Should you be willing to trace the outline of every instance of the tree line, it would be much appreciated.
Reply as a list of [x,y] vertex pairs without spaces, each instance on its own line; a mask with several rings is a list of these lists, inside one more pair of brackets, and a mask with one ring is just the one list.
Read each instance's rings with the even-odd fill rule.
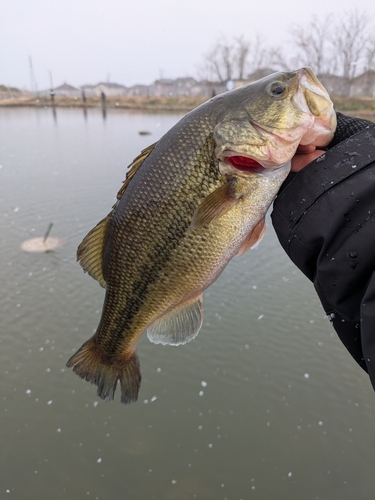
[[310,66],[318,76],[324,74],[339,76],[349,81],[362,72],[375,69],[375,26],[371,25],[369,17],[366,13],[355,10],[338,15],[329,14],[324,18],[314,15],[307,26],[297,25],[292,25],[288,31],[290,38],[289,43],[282,47],[268,46],[265,38],[258,35],[253,40],[249,40],[242,36],[234,37],[230,40],[221,37],[208,52],[203,55],[203,63],[200,70],[200,76],[209,80],[222,81],[237,79],[244,79],[261,68],[271,68],[275,70],[293,69],[303,66]]

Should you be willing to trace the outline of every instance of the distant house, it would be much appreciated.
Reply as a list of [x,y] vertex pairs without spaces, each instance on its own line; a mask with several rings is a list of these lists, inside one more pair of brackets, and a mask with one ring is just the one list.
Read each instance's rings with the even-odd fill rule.
[[250,74],[244,79],[235,79],[231,81],[231,84],[229,89],[227,83],[227,88],[228,90],[240,88],[241,87],[248,84],[265,77],[275,72],[275,70],[270,68],[259,68]]
[[94,85],[93,91],[95,96],[101,96],[102,92],[104,93],[106,97],[113,96],[121,96],[128,95],[128,89],[123,85],[115,83],[111,83],[107,82],[108,83],[100,83],[95,86]]
[[150,84],[150,94],[156,96],[176,96],[177,94],[177,88],[173,79],[167,79],[163,78],[165,79],[160,79],[155,81],[151,86]]
[[190,77],[185,77],[183,78],[178,78],[174,81],[176,90],[178,96],[189,96],[191,95],[191,91],[197,83],[195,79]]
[[[55,96],[74,97],[79,97],[81,94],[81,90],[64,82],[63,84],[53,89],[54,93]],[[39,95],[43,97],[50,97],[52,88],[48,88],[39,92]]]
[[237,79],[235,80],[231,80],[227,82],[227,90],[229,90],[236,89],[253,82],[255,80],[249,79]]
[[267,68],[259,68],[257,69],[252,73],[247,76],[247,80],[250,82],[252,82],[260,79],[270,75],[270,74],[275,73],[275,69],[269,68],[265,67]]
[[31,94],[27,91],[21,91],[20,89],[3,85],[0,85],[0,100],[13,98],[17,98],[23,96],[28,96],[28,98]]
[[95,85],[85,84],[80,87],[81,91],[82,92],[83,92],[86,97],[90,97],[95,96],[95,91],[94,93]]
[[55,97],[56,96],[79,97],[81,95],[81,91],[77,88],[70,85],[65,82],[63,84],[58,87],[54,88]]
[[350,82],[346,79],[343,78],[343,77],[331,74],[317,74],[319,80],[323,85],[329,94],[333,96],[348,96],[350,91]]
[[128,96],[149,96],[180,97],[187,96],[204,97],[209,98],[225,91],[225,83],[211,82],[207,81],[197,82],[194,78],[186,77],[187,78],[167,79],[160,79],[148,86],[144,85],[136,85],[128,89]]
[[150,95],[150,87],[146,85],[142,85],[138,84],[128,88],[128,94],[126,95],[133,96],[146,96]]
[[[78,97],[80,96],[81,92],[78,88],[71,86],[71,85],[64,82],[63,84],[57,87],[53,88],[54,95],[57,96]],[[39,92],[39,95],[43,97],[50,97],[52,88],[48,88]]]
[[352,79],[350,89],[350,97],[375,97],[375,70],[368,70],[362,74]]
[[210,98],[222,93],[226,91],[226,82],[213,82],[205,80],[204,81],[196,82],[190,90],[190,95],[198,97]]
[[183,77],[185,78],[169,79],[162,79],[156,80],[151,86],[150,84],[149,92],[151,95],[160,96],[188,96],[192,95],[192,89],[197,83],[195,79],[190,77]]

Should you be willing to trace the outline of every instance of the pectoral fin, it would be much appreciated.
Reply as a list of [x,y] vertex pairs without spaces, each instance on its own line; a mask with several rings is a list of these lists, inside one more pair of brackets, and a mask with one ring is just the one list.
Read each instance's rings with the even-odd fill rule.
[[106,287],[106,282],[104,278],[102,268],[103,250],[107,235],[107,228],[109,219],[111,214],[109,214],[106,218],[101,221],[88,233],[79,246],[77,252],[77,259],[80,263],[82,269],[99,282],[102,287]]
[[191,228],[195,229],[211,223],[229,211],[238,203],[242,196],[237,193],[235,188],[236,186],[236,180],[234,179],[218,188],[205,198],[194,213],[191,223]]
[[248,250],[254,248],[258,245],[264,236],[266,232],[266,227],[265,218],[262,218],[253,228],[240,248],[237,254],[238,257],[242,255]]
[[188,343],[197,336],[202,325],[203,321],[203,293],[198,298],[193,301],[179,307],[166,314],[154,322],[147,330],[147,335],[150,341],[156,344],[171,345],[177,346]]

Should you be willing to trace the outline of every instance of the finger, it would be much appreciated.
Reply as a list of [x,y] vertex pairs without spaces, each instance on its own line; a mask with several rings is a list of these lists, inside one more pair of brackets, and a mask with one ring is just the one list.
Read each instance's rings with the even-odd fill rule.
[[311,145],[299,145],[297,149],[296,154],[306,154],[311,153],[316,150],[316,146],[309,144]]
[[291,171],[296,172],[300,171],[302,169],[307,165],[325,153],[325,151],[319,150],[314,150],[313,152],[306,154],[300,154],[296,155],[292,158],[291,167]]

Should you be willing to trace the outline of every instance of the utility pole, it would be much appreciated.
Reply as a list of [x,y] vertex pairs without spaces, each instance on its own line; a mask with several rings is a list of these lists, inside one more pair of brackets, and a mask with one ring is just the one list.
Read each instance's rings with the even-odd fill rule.
[[54,104],[54,100],[55,94],[53,84],[52,73],[53,72],[49,71],[50,77],[50,93],[52,104],[53,106]]
[[37,84],[33,67],[32,59],[30,55],[29,58],[29,62],[30,76],[31,92],[34,93],[36,97],[40,97],[38,95],[38,91]]
[[53,91],[53,82],[52,73],[53,72],[49,71],[50,79],[50,86]]

